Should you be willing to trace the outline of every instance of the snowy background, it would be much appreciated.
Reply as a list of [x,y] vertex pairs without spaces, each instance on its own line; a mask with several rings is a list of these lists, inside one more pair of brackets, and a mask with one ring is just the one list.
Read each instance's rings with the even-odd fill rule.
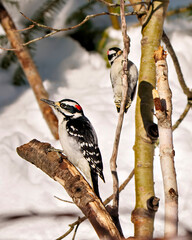
[[[12,85],[11,81],[12,68],[9,72],[0,70],[0,151],[1,155],[0,168],[0,239],[5,240],[20,239],[29,239],[44,240],[55,239],[68,230],[68,225],[77,219],[77,216],[82,216],[80,210],[74,205],[57,200],[54,196],[67,200],[71,200],[61,185],[51,179],[40,170],[19,157],[16,152],[17,147],[35,138],[40,141],[49,142],[56,148],[60,148],[60,143],[53,138],[40,112],[32,91],[29,86],[16,87]],[[88,52],[75,41],[68,37],[61,36],[38,41],[35,60],[46,89],[49,93],[52,100],[60,100],[64,98],[70,98],[76,100],[83,107],[85,115],[90,119],[97,133],[104,164],[104,172],[106,183],[100,182],[100,192],[103,200],[112,193],[112,181],[109,166],[109,160],[111,155],[115,130],[118,116],[113,101],[113,96],[109,78],[109,70],[101,56],[94,52]],[[192,230],[192,223],[191,219],[192,207],[191,203],[192,195],[192,176],[191,172],[192,146],[192,129],[191,125],[192,111],[190,111],[185,119],[174,133],[175,162],[179,192],[179,233],[184,234],[186,228]],[[188,87],[192,89],[191,76],[192,48],[192,23],[182,19],[176,19],[165,23],[165,29],[176,51]],[[118,158],[118,168],[120,184],[125,180],[134,167],[134,154],[133,150],[135,126],[134,122],[135,108],[135,100],[125,117]],[[124,233],[126,237],[133,235],[133,225],[131,221],[131,212],[135,206],[134,178],[120,195],[120,219]],[[158,149],[156,149],[154,161],[154,171],[155,193],[161,200],[155,223],[155,236],[163,236],[163,215],[164,201],[162,181]],[[173,95],[173,123],[178,119],[186,104],[187,100],[178,82],[172,62],[168,54],[169,77],[170,85]],[[31,213],[31,211],[39,213],[72,213],[78,215],[74,217],[66,217],[58,218],[52,217],[42,218],[36,217],[8,222],[1,220],[8,215]],[[140,60],[140,52],[141,28],[129,28],[128,33],[131,39],[131,51],[129,57],[139,68]],[[76,239],[83,240],[98,239],[87,220],[79,226]],[[110,29],[110,34],[114,36],[122,34]],[[71,233],[66,239],[72,239]]]

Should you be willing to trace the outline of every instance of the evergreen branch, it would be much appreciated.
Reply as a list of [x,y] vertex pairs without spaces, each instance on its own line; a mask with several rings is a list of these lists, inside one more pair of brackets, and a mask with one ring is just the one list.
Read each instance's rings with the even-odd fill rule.
[[[38,22],[45,23],[45,18],[49,18],[51,17],[51,13],[57,10],[59,10],[60,6],[66,2],[63,0],[48,0],[42,4],[42,8],[41,6],[38,11],[36,11],[32,18],[36,20]],[[47,16],[49,15],[49,17],[45,17]]]

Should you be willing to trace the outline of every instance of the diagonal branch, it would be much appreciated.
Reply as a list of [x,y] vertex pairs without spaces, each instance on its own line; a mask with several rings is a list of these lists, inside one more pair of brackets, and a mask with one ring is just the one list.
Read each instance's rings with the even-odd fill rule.
[[162,39],[163,41],[166,45],[166,47],[173,61],[178,78],[180,85],[182,89],[185,94],[186,96],[187,94],[188,99],[192,99],[192,92],[187,86],[184,79],[179,62],[174,50],[170,41],[168,37],[164,31],[163,32]]
[[[79,225],[87,219],[85,216],[83,217],[82,217],[77,220],[76,221],[69,225],[69,230],[63,234],[63,235],[56,239],[56,240],[60,240],[69,235],[73,230],[76,225]],[[129,175],[125,180],[120,186],[119,189],[119,194],[123,189],[124,191],[124,189],[133,177],[134,175],[134,168]],[[103,203],[105,206],[113,199],[113,194],[111,195],[106,199],[105,200]]]
[[172,128],[173,131],[177,128],[186,116],[190,109],[191,109],[192,105],[189,101],[186,105],[186,106],[183,112],[180,116],[179,118],[175,123]]
[[79,172],[63,155],[59,155],[55,152],[49,152],[51,145],[47,143],[42,143],[36,140],[32,140],[32,141],[17,148],[17,152],[21,157],[30,162],[43,171],[53,179],[62,185],[73,200],[73,201],[80,209],[89,220],[96,232],[100,239],[107,239],[116,240],[121,239],[119,232],[106,209],[87,182]]
[[23,70],[36,98],[37,102],[39,105],[41,111],[53,135],[57,140],[58,138],[58,123],[57,118],[54,113],[50,106],[49,106],[41,101],[39,100],[42,98],[48,98],[48,94],[43,85],[42,80],[35,64],[27,48],[23,47],[23,40],[21,36],[20,32],[18,32],[16,27],[11,17],[0,1],[0,22],[5,32],[10,43],[13,48]]

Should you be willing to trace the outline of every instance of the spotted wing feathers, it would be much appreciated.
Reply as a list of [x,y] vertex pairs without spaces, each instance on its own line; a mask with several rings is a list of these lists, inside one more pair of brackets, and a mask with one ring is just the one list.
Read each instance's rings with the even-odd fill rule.
[[101,177],[102,180],[105,181],[104,179],[103,172],[103,167],[101,154],[98,146],[96,133],[95,132],[89,120],[84,116],[82,116],[82,117],[74,119],[69,120],[67,123],[66,128],[69,135],[70,136],[77,140],[77,142],[82,153],[85,158],[88,161],[92,171]]

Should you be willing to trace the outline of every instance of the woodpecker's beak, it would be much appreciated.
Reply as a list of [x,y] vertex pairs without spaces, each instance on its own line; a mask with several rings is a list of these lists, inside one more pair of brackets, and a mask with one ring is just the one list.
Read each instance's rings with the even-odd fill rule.
[[121,55],[123,52],[124,51],[120,50],[117,52],[117,56]]
[[55,108],[56,108],[60,107],[60,103],[59,102],[55,102],[47,99],[39,99],[42,101],[54,107]]

